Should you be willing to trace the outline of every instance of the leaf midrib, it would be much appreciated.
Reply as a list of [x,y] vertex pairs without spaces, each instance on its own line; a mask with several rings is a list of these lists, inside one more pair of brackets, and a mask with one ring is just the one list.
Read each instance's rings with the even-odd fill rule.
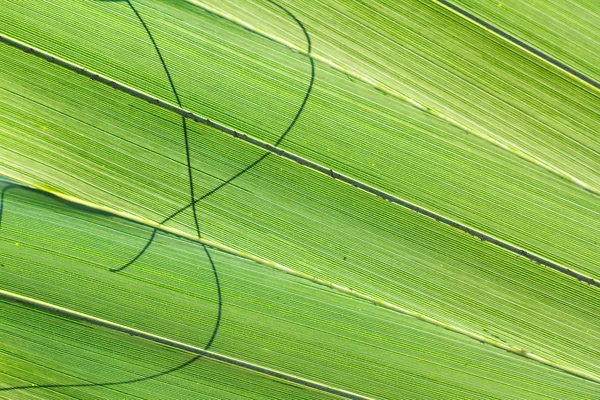
[[82,321],[99,326],[142,338],[148,340],[180,350],[186,351],[197,355],[226,363],[238,367],[247,369],[308,387],[326,392],[350,399],[361,400],[372,400],[371,398],[357,394],[321,383],[299,377],[269,368],[207,350],[201,348],[143,331],[107,320],[72,310],[49,303],[16,294],[8,291],[0,290],[0,299],[4,299],[55,314]]
[[[276,269],[300,278],[305,279],[316,284],[330,288],[342,293],[382,307],[386,309],[406,315],[460,334],[481,342],[560,370],[579,377],[595,382],[600,383],[600,376],[596,376],[587,372],[552,361],[523,349],[511,345],[432,318],[425,315],[399,306],[393,303],[385,301],[349,288],[293,269],[273,261],[268,260],[249,253],[238,250],[216,241],[195,236],[175,228],[169,227],[144,218],[139,217],[129,213],[102,206],[68,195],[35,187],[32,183],[22,188],[44,193],[87,208],[94,211],[109,214],[142,225],[195,242],[197,242],[232,255],[253,261],[264,266]],[[30,299],[34,302],[44,303],[38,300]],[[19,178],[11,178],[19,183]],[[0,297],[2,297],[2,290],[0,290]]]
[[236,138],[297,163],[334,178],[416,212],[463,231],[473,236],[486,241],[511,252],[525,257],[537,263],[541,264],[593,286],[600,287],[600,280],[570,269],[560,264],[519,247],[505,240],[500,239],[465,224],[461,223],[400,198],[377,188],[326,167],[300,156],[243,133],[180,107],[154,97],[142,91],[58,57],[5,35],[0,35],[0,41],[75,72],[83,75],[128,94],[176,113],[184,117],[211,127]]
[[433,115],[462,130],[475,135],[489,142],[505,151],[515,154],[521,158],[545,169],[562,178],[572,182],[586,190],[600,196],[600,189],[592,186],[572,175],[534,155],[512,142],[503,143],[493,137],[463,124],[439,111],[425,105],[409,97],[386,85],[360,73],[341,65],[319,54],[309,53],[304,49],[282,38],[264,31],[240,19],[212,7],[198,0],[185,0],[195,5],[214,15],[225,19],[266,38],[288,47],[293,50],[317,60],[374,88],[401,100],[424,112]]

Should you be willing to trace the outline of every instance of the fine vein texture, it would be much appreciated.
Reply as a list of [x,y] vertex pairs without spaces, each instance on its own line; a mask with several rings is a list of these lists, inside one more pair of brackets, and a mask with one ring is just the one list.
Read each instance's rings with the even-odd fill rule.
[[[337,283],[495,340],[496,336],[512,345],[559,363],[597,374],[596,358],[597,304],[594,297],[597,290],[463,233],[271,154],[253,169],[198,204],[199,222],[205,237],[325,280]],[[43,186],[159,222],[188,202],[185,156],[181,150],[179,116],[15,50],[5,52],[16,58],[31,58],[31,66],[28,83],[13,77],[9,82],[20,82],[3,132],[9,138],[6,167],[27,181],[32,178]],[[261,157],[264,151],[203,125],[191,124],[190,143],[197,194],[208,193]],[[172,226],[193,234],[195,223],[190,209],[168,222]],[[109,267],[120,267],[139,253],[151,235],[149,230],[131,255]],[[46,137],[44,141],[24,140],[27,130],[32,137]],[[60,80],[58,87],[47,86],[56,79]],[[96,107],[82,107],[98,101],[102,103]],[[558,334],[553,330],[557,323],[562,327]]]
[[453,3],[476,16],[532,45],[594,80],[600,82],[600,33],[597,28],[600,24],[600,13],[594,2],[582,0],[533,0],[525,2],[516,0],[506,0],[499,2],[487,2],[468,0],[453,0]]
[[[192,357],[187,353],[115,332],[46,313],[1,300],[0,305],[0,399],[87,399],[91,400],[120,399],[171,399],[194,398],[261,399],[325,399],[337,397],[310,390],[218,362],[206,359],[177,372],[161,376],[149,381],[120,385],[97,385],[93,384],[123,379],[135,379],[164,371],[178,362],[182,363]],[[44,388],[40,385],[59,385],[67,383],[85,386]],[[23,387],[28,389],[2,390],[10,387]]]
[[[215,250],[210,252],[220,267],[225,309],[223,323],[211,351],[246,361],[254,362],[315,381],[344,388],[373,398],[531,398],[582,399],[593,398],[597,385],[511,353],[487,346],[445,329],[338,293],[332,290]],[[5,197],[0,242],[3,273],[0,285],[14,288],[18,293],[62,306],[67,304],[75,310],[181,341],[202,344],[212,328],[210,320],[215,318],[214,282],[202,276],[210,274],[210,266],[199,243],[160,233],[154,246],[132,267],[117,276],[109,271],[110,265],[122,259],[146,237],[146,227],[101,213],[94,213],[29,189],[13,188]],[[20,336],[25,340],[35,323],[25,313],[76,326],[47,332],[28,347],[69,340],[73,336],[85,339],[77,330],[86,330],[88,335],[111,336],[96,345],[120,352],[112,364],[108,354],[101,354],[107,367],[100,374],[101,380],[125,379],[119,369],[133,346],[149,346],[146,342],[131,338],[122,343],[119,336],[82,323],[72,324],[59,317],[52,317],[2,302],[2,318],[9,320],[7,336],[20,323],[28,327]],[[24,353],[12,339],[3,345],[2,357],[17,364],[36,362],[35,348]],[[212,362],[201,359],[186,369],[147,382],[158,387],[203,369],[209,373]],[[55,361],[53,379],[98,381],[91,368],[83,376]],[[83,352],[91,365],[97,362],[92,350],[80,344],[67,351],[72,358]],[[141,383],[104,388],[117,391],[152,390]],[[168,368],[170,359],[161,357],[150,366]],[[23,374],[9,370],[3,373],[15,380],[23,379]],[[57,388],[58,393],[72,394],[84,388]],[[49,383],[39,371],[39,381],[26,380],[34,384]],[[231,374],[236,379],[251,380],[233,370]],[[144,365],[141,360],[129,368]]]
[[[3,0],[0,34],[65,59],[59,66],[0,42],[0,173],[14,180],[0,183],[0,290],[29,297],[32,308],[44,302],[74,311],[58,316],[0,301],[0,356],[9,369],[0,368],[0,396],[35,398],[56,396],[114,398],[163,398],[210,397],[320,398],[331,397],[308,387],[350,398],[574,398],[596,398],[600,380],[600,292],[593,278],[600,278],[600,144],[598,140],[600,92],[547,62],[433,0],[384,1],[270,0],[251,2],[199,0]],[[73,320],[78,312],[111,322],[103,327]],[[72,73],[82,67],[108,77],[103,83]],[[125,332],[148,332],[145,340],[114,332],[118,323],[128,327]],[[569,64],[568,49],[557,55],[542,42],[530,42]],[[205,359],[207,348],[222,361],[240,360],[234,367]],[[485,238],[499,238],[498,246],[469,235],[472,226]],[[193,355],[152,344],[148,340],[189,350]],[[70,355],[62,367],[59,347]],[[541,266],[530,253],[549,261]],[[231,374],[231,388],[221,378]]]
[[[327,65],[297,54],[284,46],[242,29],[235,24],[190,5],[153,2],[139,7],[152,28],[183,99],[189,107],[203,115],[271,143],[281,142],[281,147],[461,223],[471,226],[578,272],[597,279],[600,275],[600,202],[598,197],[548,171],[400,100],[353,79]],[[20,19],[6,24],[8,30],[43,47],[167,99],[172,97],[158,81],[151,78],[158,73],[152,68],[136,64],[149,57],[143,49],[150,46],[145,35],[132,35],[130,10],[113,3],[81,2],[75,1],[60,9],[60,16],[76,15],[79,9],[99,13],[82,22],[74,36],[82,38],[81,46],[99,43],[89,55],[64,32],[41,37],[17,29],[23,11],[20,6],[15,7]],[[107,21],[123,43],[110,46],[96,38],[94,32],[106,28]],[[285,15],[288,30],[302,32],[289,16],[270,5],[272,13]],[[57,6],[47,7],[40,1],[33,8],[43,15],[54,15]],[[104,52],[113,62],[109,64],[92,56]],[[282,142],[281,134],[288,131],[295,115],[297,120],[290,134]],[[7,80],[13,88],[19,77],[14,72]],[[308,80],[313,89],[310,98],[306,97]],[[298,107],[304,97],[303,112],[298,115]],[[49,21],[48,26],[58,26],[59,21]],[[68,83],[75,78],[67,74],[64,79]],[[21,70],[23,66],[15,64],[12,71]],[[315,73],[313,87],[310,65]],[[69,47],[60,44],[69,38]],[[299,48],[306,48],[305,37]],[[177,36],[169,32],[176,27]],[[254,52],[250,58],[247,48]]]
[[447,0],[435,0],[439,3],[476,24],[495,34],[531,54],[536,56],[572,77],[574,77],[591,86],[596,90],[600,90],[600,83],[588,76],[576,70],[546,53],[501,29],[493,25],[471,13],[466,10]]
[[[314,53],[348,70],[359,74],[422,104],[467,127],[474,133],[501,143],[505,148],[536,161],[550,170],[596,192],[600,193],[600,143],[592,133],[599,130],[597,114],[600,92],[577,79],[450,10],[434,0],[411,0],[399,2],[394,0],[358,1],[315,0],[307,2],[291,0],[283,3],[302,20],[314,38]],[[267,2],[241,2],[237,0],[211,1],[189,0],[193,4],[209,6],[272,35],[281,36],[299,47],[296,35],[281,33],[289,30],[288,22],[275,13]]]
[[[161,52],[150,30],[141,15],[130,1],[126,0],[127,4],[147,33],[148,37],[154,48],[162,66],[172,92],[178,106],[182,105],[179,96],[168,68],[164,60]],[[217,314],[211,336],[204,346],[204,350],[208,350],[212,345],[220,327],[222,312],[222,298],[217,269],[206,246],[203,246],[209,261],[214,277],[217,293]],[[193,176],[189,148],[189,142],[186,117],[181,116],[181,123],[183,132],[189,188],[190,201],[193,202],[195,197],[194,192]],[[168,374],[184,368],[200,359],[201,355],[198,355],[160,374]],[[124,266],[116,269],[112,269],[111,272],[119,272],[137,260],[152,243],[157,231],[153,231],[151,238],[141,252],[131,261]],[[193,203],[191,208],[194,220],[196,234],[199,238],[201,235],[196,212],[196,208]],[[140,379],[152,379],[157,375],[151,375]]]
[[[188,209],[192,209],[197,236],[200,237],[195,205],[207,197],[212,195],[256,166],[272,153],[344,182],[367,192],[453,227],[459,229],[484,241],[491,243],[516,254],[521,255],[541,265],[549,267],[588,284],[600,287],[600,281],[524,249],[513,244],[432,211],[339,172],[243,133],[151,96],[138,90],[64,60],[3,35],[0,35],[0,41],[16,48],[94,80],[142,100],[163,108],[202,124],[206,125],[267,151],[246,167],[201,196],[195,197],[190,189],[191,202],[169,215],[159,223],[150,223],[156,225],[162,225]],[[276,143],[280,143],[295,124],[302,113],[307,100],[311,92],[314,74],[311,74],[311,81],[301,106],[296,115],[286,130],[279,138]],[[119,272],[137,260],[147,249],[152,243],[155,236],[156,229],[142,250],[131,260],[126,264],[112,271]],[[193,188],[186,123],[184,125],[186,152],[186,159],[190,184]],[[66,196],[73,201],[80,203],[85,200]],[[119,214],[124,213],[111,208],[111,212]],[[131,218],[137,219],[137,217],[125,212]],[[215,268],[215,278],[219,278]],[[99,206],[95,203],[93,207]]]
[[23,391],[27,389],[90,386],[112,386],[133,384],[158,378],[180,370],[192,364],[202,357],[224,363],[279,379],[284,381],[338,396],[351,400],[372,400],[364,396],[335,388],[269,368],[230,357],[201,348],[173,340],[109,321],[61,307],[32,298],[19,295],[15,293],[0,290],[0,297],[5,300],[64,317],[133,336],[159,344],[191,353],[196,355],[185,362],[163,371],[150,375],[134,379],[96,383],[85,385],[72,384],[40,385],[35,387],[23,386],[4,387],[1,391]]

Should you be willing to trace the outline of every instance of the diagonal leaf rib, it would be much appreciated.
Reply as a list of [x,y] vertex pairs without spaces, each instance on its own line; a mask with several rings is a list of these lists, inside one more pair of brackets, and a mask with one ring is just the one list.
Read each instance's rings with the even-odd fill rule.
[[315,389],[340,396],[348,399],[359,400],[369,400],[369,398],[336,388],[271,369],[244,361],[229,357],[194,346],[176,341],[126,326],[68,309],[6,291],[0,289],[0,298],[49,312],[55,314],[86,322],[148,340],[209,358],[239,367],[247,369]]
[[515,254],[521,255],[535,262],[553,269],[587,284],[600,287],[600,281],[542,257],[510,243],[438,214],[343,174],[272,145],[261,140],[250,136],[182,108],[149,95],[141,91],[101,75],[19,41],[4,35],[0,35],[0,41],[82,75],[86,76],[103,84],[108,85],[123,92],[178,114],[184,117],[211,127],[229,135],[324,174],[416,212],[463,231],[480,239],[491,243]]
[[[169,227],[125,213],[84,201],[71,196],[66,196],[59,193],[50,193],[43,190],[30,187],[17,186],[13,184],[13,187],[21,187],[25,189],[40,192],[46,195],[55,196],[66,201],[75,203],[92,210],[114,215],[133,222],[153,227],[158,230],[195,242],[198,242],[230,254],[253,261],[260,264],[335,290],[339,292],[395,312],[415,318],[419,320],[448,330],[470,338],[493,346],[509,352],[594,382],[600,383],[600,377],[578,369],[552,361],[519,347],[513,346],[505,342],[481,335],[408,309],[399,306],[388,301],[378,299],[374,297],[335,283],[327,281],[268,260],[235,249],[217,242],[200,237]],[[47,303],[0,290],[0,297],[36,307]],[[52,307],[60,311],[60,307],[51,305],[49,311],[53,312]],[[121,329],[115,323],[115,329],[130,333]],[[71,315],[66,315],[77,318],[78,312]],[[91,320],[87,322],[100,324]],[[211,353],[201,349],[207,354]]]
[[[514,143],[508,145],[487,134],[483,133],[464,124],[451,117],[399,92],[395,89],[387,86],[363,74],[356,72],[329,59],[319,54],[311,54],[311,58],[319,61],[343,73],[369,85],[374,88],[408,103],[420,110],[433,115],[458,128],[475,135],[504,150],[509,151],[530,162],[542,167],[547,170],[563,178],[568,180],[589,191],[596,194],[600,194],[597,188],[590,185],[578,178],[554,165],[552,165],[531,154]],[[257,27],[198,0],[186,0],[189,2],[201,8],[210,13],[235,23],[255,33],[263,36],[268,39],[284,45],[302,54],[307,54],[305,50],[282,38],[264,31]]]
[[434,0],[454,12],[470,21],[479,25],[490,31],[513,44],[522,48],[566,73],[573,76],[600,91],[600,83],[560,61],[514,36],[502,30],[495,26],[447,0]]

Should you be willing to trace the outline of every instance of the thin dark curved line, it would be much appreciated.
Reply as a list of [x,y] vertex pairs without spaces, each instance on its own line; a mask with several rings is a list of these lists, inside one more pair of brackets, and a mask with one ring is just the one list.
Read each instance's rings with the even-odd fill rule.
[[[125,0],[135,14],[137,18],[144,28],[159,58],[164,71],[168,79],[170,87],[178,105],[181,107],[182,105],[177,91],[175,85],[168,68],[160,50],[149,28],[137,10],[133,5],[130,0]],[[184,139],[186,154],[186,159],[188,174],[190,197],[192,203],[195,198],[194,192],[193,175],[191,163],[190,147],[187,126],[186,118],[182,115],[182,124],[184,135]],[[200,230],[195,205],[192,208],[195,226],[198,237],[200,237]]]
[[336,395],[348,399],[371,400],[363,396],[324,384],[294,376],[283,372],[259,365],[233,358],[221,354],[210,352],[188,344],[175,341],[126,326],[120,325],[110,321],[99,319],[89,315],[83,314],[51,304],[38,301],[34,299],[8,292],[0,293],[0,298],[60,316],[66,317],[125,333],[142,338],[177,349],[188,351],[194,354],[203,356],[210,359],[256,372],[289,382],[298,384],[307,388],[311,388]]
[[143,248],[134,258],[124,265],[118,268],[114,268],[109,270],[109,271],[114,272],[119,272],[126,268],[137,261],[146,251],[150,246],[152,244],[157,232],[157,228],[154,228],[150,238],[149,239],[146,244]]
[[137,18],[142,25],[146,32],[159,58],[167,77],[173,94],[174,94],[177,104],[181,107],[181,102],[172,78],[157,44],[154,39],[152,34],[145,22],[137,10],[133,5],[130,0],[125,0],[135,14]]
[[[139,382],[157,378],[177,371],[189,365],[204,355],[196,355],[188,361],[164,371],[149,376],[128,380],[110,382],[77,384],[53,384],[29,386],[17,386],[0,388],[0,391],[25,390],[28,389],[42,389],[78,387],[112,386]],[[214,263],[206,245],[202,244],[211,265],[215,279],[217,288],[218,308],[217,316],[214,328],[207,344],[205,345],[204,350],[209,350],[215,339],[219,329],[222,315],[222,298],[220,285],[218,275]],[[11,189],[19,189],[28,190],[45,195],[48,195],[56,199],[52,194],[42,191],[38,189],[10,183],[4,187],[0,193],[0,231],[2,226],[2,218],[4,210],[4,202],[6,192]],[[151,244],[157,232],[155,228],[150,239],[142,251],[131,261],[127,265],[131,264],[141,256]]]
[[[184,129],[184,133],[186,152],[186,156],[188,169],[188,173],[190,186],[190,198],[193,203],[194,198],[195,198],[193,182],[192,177],[192,171],[190,153],[188,135],[186,118],[182,116],[182,121]],[[193,217],[197,235],[199,238],[201,235],[197,213],[195,203],[192,207]]]
[[204,199],[215,193],[222,188],[227,185],[240,176],[244,174],[263,160],[270,154],[269,152],[265,153],[259,158],[242,170],[227,180],[221,183],[220,185],[196,199],[191,203],[181,208],[160,222],[161,226],[162,225],[169,221],[182,212]]
[[277,146],[280,144],[290,131],[295,124],[298,119],[303,111],[310,95],[313,86],[315,74],[315,69],[314,62],[309,52],[309,58],[311,66],[311,76],[309,86],[302,103],[300,108],[297,113],[292,122],[284,133],[275,143],[274,145]]
[[39,389],[58,388],[81,387],[85,387],[110,386],[117,385],[134,383],[152,379],[177,371],[189,365],[198,359],[202,357],[202,355],[198,355],[179,365],[168,370],[145,377],[122,381],[98,383],[76,384],[53,384],[29,386],[17,386],[4,388],[0,388],[0,391],[6,391],[28,389]]
[[[59,388],[82,387],[96,387],[100,386],[104,387],[109,386],[128,384],[140,382],[160,377],[175,372],[184,368],[203,357],[203,355],[196,355],[187,361],[169,369],[155,374],[139,378],[128,380],[97,383],[75,384],[53,384],[30,386],[17,386],[4,388],[0,388],[0,391],[5,391],[29,389],[44,389]],[[204,348],[204,350],[209,350],[215,340],[221,320],[222,312],[221,290],[218,275],[211,256],[206,245],[202,244],[211,265],[212,266],[218,294],[218,310],[216,323],[210,338]],[[2,200],[6,190],[11,187],[5,187],[2,192]],[[20,187],[14,184],[12,187]],[[0,215],[3,209],[0,208]],[[156,232],[155,230],[153,237]]]
[[[169,82],[170,87],[178,106],[182,107],[182,104],[169,70],[158,46],[149,28],[141,16],[141,15],[133,5],[130,0],[126,0],[126,2],[134,13],[146,32],[159,58],[161,64]],[[184,142],[186,153],[186,163],[187,167],[190,197],[192,203],[195,197],[194,191],[193,176],[191,162],[191,154],[189,142],[189,138],[186,118],[182,115],[182,125],[184,136]],[[156,228],[152,235],[140,253],[139,253],[131,260],[119,268],[110,269],[111,272],[118,272],[123,270],[137,261],[145,252],[149,248],[153,241],[156,232]],[[193,207],[192,205],[193,218],[196,230],[197,236],[201,236],[195,204]]]
[[[200,229],[195,205],[200,201],[208,197],[244,174],[264,160],[271,153],[267,152],[245,168],[218,186],[197,199],[195,198],[191,163],[189,140],[187,128],[186,117],[182,115],[182,126],[183,126],[191,201],[189,204],[175,212],[160,223],[164,224],[188,208],[192,207],[195,226],[198,237],[201,237]],[[57,388],[76,387],[109,386],[134,383],[152,379],[175,372],[191,364],[203,356],[197,355],[184,363],[162,372],[145,377],[129,380],[113,382],[78,384],[56,384],[2,388],[0,391],[5,391],[21,389]],[[276,142],[275,146],[279,145],[295,125],[306,105],[314,84],[315,72],[314,60],[311,56],[311,44],[310,37],[303,24],[288,10],[271,0],[266,0],[282,10],[298,24],[304,33],[307,43],[307,53],[311,67],[310,82],[300,107],[288,127]],[[218,273],[207,246],[201,244],[210,262],[217,288],[218,308],[215,326],[209,340],[203,350],[208,350],[212,345],[217,335],[222,317],[222,295]],[[146,31],[158,55],[178,105],[182,106],[172,78],[160,51],[147,25],[133,5],[130,0],[126,1]],[[147,250],[153,242],[157,232],[156,227],[144,248],[130,261],[122,267],[109,270],[113,272],[120,272],[137,261]],[[2,199],[6,189],[2,193]]]
[[[168,68],[160,50],[149,28],[130,0],[126,0],[128,4],[144,28],[153,45],[162,65],[177,103],[181,108],[181,101]],[[220,326],[222,314],[222,296],[218,274],[216,267],[205,244],[201,244],[209,260],[217,288],[218,310],[214,328],[210,338],[203,350],[207,350],[211,347]],[[184,135],[184,139],[189,186],[190,198],[192,202],[195,198],[189,139],[186,117],[182,116],[182,124]],[[118,272],[123,270],[134,263],[151,245],[156,235],[157,229],[155,228],[150,238],[140,253],[126,265],[111,271]],[[195,203],[192,206],[193,218],[197,235],[200,239],[201,233]],[[183,366],[188,365],[202,356],[196,356]]]
[[304,34],[307,41],[307,51],[310,55],[312,47],[310,38],[307,31],[301,21],[292,13],[290,11],[273,0],[265,0],[268,2],[277,7],[283,11],[295,21],[297,25],[301,28]]
[[[311,67],[310,81],[301,105],[293,119],[284,132],[277,140],[274,145],[277,146],[281,143],[295,125],[304,110],[313,88],[315,76],[315,68],[314,61],[311,55],[312,46],[309,34],[301,21],[296,18],[295,15],[285,8],[272,0],[266,0],[270,3],[282,10],[293,19],[302,30],[306,39],[307,45],[307,55],[309,59]],[[222,183],[216,188],[208,192],[197,199],[192,199],[192,202],[173,213],[160,223],[164,224],[172,219],[176,216],[190,207],[194,209],[197,203],[215,193],[222,188],[244,174],[257,165],[271,153],[267,152],[258,159],[236,174],[232,177]]]
[[3,188],[0,194],[0,229],[1,231],[4,206],[4,200],[6,191],[7,191],[12,188],[18,187],[18,186],[13,184],[9,184]]
[[[109,386],[133,383],[149,380],[175,372],[189,365],[204,355],[198,355],[185,362],[162,372],[147,376],[128,380],[109,382],[78,384],[53,384],[29,386],[17,386],[4,388],[0,388],[0,391],[6,391],[32,389],[42,389],[80,387]],[[222,317],[222,298],[219,278],[212,258],[206,245],[202,244],[204,250],[212,267],[217,289],[218,296],[218,309],[215,327],[212,332],[211,336],[203,350],[209,350],[215,340]],[[19,189],[28,190],[45,195],[48,195],[55,199],[59,199],[48,193],[38,189],[9,183],[4,187],[0,193],[0,231],[4,207],[4,201],[6,192],[11,189]],[[153,239],[158,229],[155,229],[149,242],[150,243]],[[137,259],[147,248],[149,244],[139,253]]]
[[[203,356],[198,355],[179,365],[162,372],[145,377],[129,380],[113,382],[80,384],[58,384],[2,388],[0,390],[4,391],[21,389],[44,388],[104,386],[118,385],[138,382],[153,379],[179,370],[191,364]],[[126,0],[126,2],[134,13],[146,32],[159,58],[169,82],[172,91],[177,103],[181,108],[182,105],[171,75],[158,46],[150,30],[141,16],[130,0]],[[182,115],[182,127],[183,127],[190,196],[197,235],[201,236],[194,200],[195,199],[191,161],[188,131],[186,118]],[[209,350],[216,337],[221,322],[222,310],[222,295],[216,267],[206,245],[202,244],[211,265],[215,280],[217,289],[218,309],[216,321],[210,338],[203,350]],[[153,242],[157,232],[155,227],[150,238],[144,247],[133,259],[123,266],[119,268],[109,270],[112,272],[118,272],[123,270],[135,262],[143,255]],[[5,192],[12,186],[8,186],[2,189],[0,207],[0,228],[1,224],[2,208]]]
[[311,43],[310,37],[306,29],[300,20],[292,13],[289,10],[272,0],[266,0],[271,4],[277,7],[283,11],[295,21],[297,25],[301,28],[303,32],[307,42],[307,53],[310,61],[311,67],[311,76],[309,86],[307,90],[302,103],[296,115],[286,130],[279,138],[276,142],[275,146],[279,145],[295,124],[299,117],[303,111],[312,90],[313,85],[314,81],[315,71],[314,61],[311,55],[312,44]]
[[[213,272],[217,290],[218,306],[217,316],[215,324],[215,327],[209,340],[205,346],[203,350],[209,350],[213,343],[215,339],[219,329],[221,321],[222,313],[222,297],[220,283],[217,271],[215,265],[206,245],[202,244],[206,254],[212,267]],[[195,356],[196,359],[202,356]]]

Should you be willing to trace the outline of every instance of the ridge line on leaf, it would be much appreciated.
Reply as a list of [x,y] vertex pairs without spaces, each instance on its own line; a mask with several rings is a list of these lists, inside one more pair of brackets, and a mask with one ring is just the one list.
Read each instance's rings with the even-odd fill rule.
[[600,91],[600,83],[544,52],[504,30],[503,30],[459,6],[447,0],[432,0],[440,5],[470,22],[478,25],[488,31],[508,42],[522,49],[553,66],[569,76],[575,77],[596,90]]
[[[314,389],[340,396],[344,398],[355,400],[372,400],[371,398],[353,393],[348,391],[266,367],[208,350],[130,327],[99,318],[35,299],[0,289],[0,298],[54,314],[85,322],[124,333],[164,345],[218,361],[231,365],[267,375]],[[22,388],[43,388],[44,384],[36,386],[25,386]]]
[[600,281],[535,254],[517,246],[471,227],[466,224],[458,222],[391,194],[349,176],[333,170],[317,163],[229,127],[150,95],[142,91],[82,67],[5,35],[0,34],[0,41],[94,80],[112,87],[125,93],[181,115],[194,121],[203,124],[255,146],[328,176],[401,206],[460,230],[480,239],[488,242],[515,254],[520,255],[532,261],[553,269],[565,275],[570,276],[580,281],[600,288]]
[[[138,217],[128,213],[115,210],[109,207],[102,206],[71,196],[38,188],[33,185],[21,186],[27,189],[40,192],[83,206],[92,210],[102,212],[143,225],[153,227],[157,230],[183,238],[193,242],[197,242],[235,256],[253,261],[264,266],[269,267],[312,282],[321,286],[325,286],[342,293],[382,307],[391,311],[400,313],[474,339],[484,344],[488,344],[498,348],[591,381],[600,383],[600,376],[595,376],[584,371],[557,363],[523,349],[438,320],[425,315],[399,306],[390,302],[378,299],[374,297],[335,283],[327,281],[280,264],[233,248],[216,241],[198,237],[179,230],[162,225],[150,220]],[[18,178],[7,176],[15,181],[20,182]],[[0,298],[2,298],[4,291],[0,288]]]
[[[401,100],[422,111],[432,115],[464,131],[474,135],[504,150],[514,154],[525,160],[541,167],[562,178],[574,183],[586,190],[595,194],[600,195],[600,189],[591,186],[574,176],[532,155],[510,142],[510,145],[505,144],[490,136],[480,132],[461,123],[439,111],[433,109],[413,99],[386,85],[371,78],[340,65],[327,58],[311,52],[310,57],[323,63],[376,89]],[[309,55],[305,50],[286,40],[277,36],[264,31],[234,16],[212,7],[198,0],[185,0],[188,2],[201,8],[214,15],[225,19],[266,38],[283,45],[299,53]]]

